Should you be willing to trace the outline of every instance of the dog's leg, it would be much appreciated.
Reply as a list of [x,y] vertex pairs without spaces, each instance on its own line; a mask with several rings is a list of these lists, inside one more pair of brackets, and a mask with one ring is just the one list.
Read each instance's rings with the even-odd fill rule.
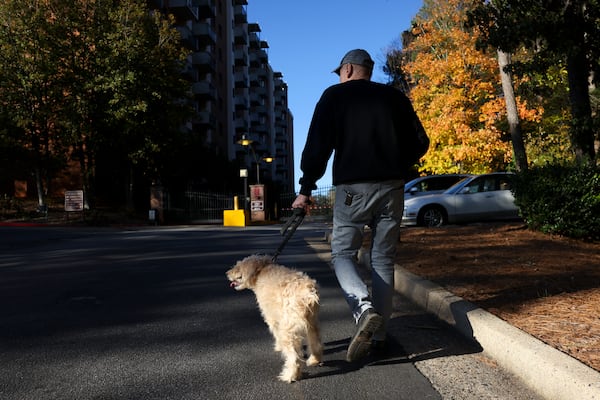
[[321,364],[322,360],[323,348],[320,336],[320,330],[318,318],[318,309],[313,311],[308,318],[307,333],[307,340],[308,350],[310,355],[306,362],[306,366],[313,366]]
[[282,351],[281,339],[276,335],[276,331],[272,331],[272,332],[274,339],[274,350],[280,352]]
[[301,376],[301,352],[302,338],[298,335],[291,335],[291,337],[286,338],[281,341],[282,350],[281,350],[284,361],[284,366],[279,378],[281,380],[290,383],[299,380]]
[[277,321],[271,318],[270,318],[265,315],[264,318],[266,324],[267,324],[268,328],[274,339],[274,350],[277,351],[282,351],[281,344],[280,345],[281,340],[278,334],[279,329]]

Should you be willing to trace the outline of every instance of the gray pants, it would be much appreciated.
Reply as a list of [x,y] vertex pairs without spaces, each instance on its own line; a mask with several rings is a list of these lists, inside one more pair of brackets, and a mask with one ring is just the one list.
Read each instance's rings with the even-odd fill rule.
[[[336,276],[356,321],[366,309],[373,308],[382,315],[386,324],[391,314],[394,285],[394,261],[400,236],[400,224],[403,212],[404,196],[404,180],[384,181],[386,182],[347,184],[337,185],[335,196],[332,243],[332,261]],[[372,273],[372,298],[367,286],[358,274],[356,263],[357,252],[361,247],[363,239],[364,229],[367,225],[372,229],[372,236],[370,254]],[[375,333],[374,340],[383,340],[385,336],[385,326],[382,332]]]

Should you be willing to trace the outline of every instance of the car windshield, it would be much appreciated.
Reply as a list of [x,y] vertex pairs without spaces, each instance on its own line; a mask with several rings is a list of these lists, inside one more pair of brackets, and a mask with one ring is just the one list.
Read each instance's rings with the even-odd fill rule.
[[417,178],[410,181],[405,185],[405,192],[413,194],[418,193],[428,194],[426,192],[442,192],[447,189],[460,180],[465,176],[449,174],[447,175],[433,175]]

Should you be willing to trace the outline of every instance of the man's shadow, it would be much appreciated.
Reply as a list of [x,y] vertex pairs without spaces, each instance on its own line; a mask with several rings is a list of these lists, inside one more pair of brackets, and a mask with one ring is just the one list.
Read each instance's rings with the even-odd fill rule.
[[413,313],[406,315],[394,316],[388,323],[386,345],[383,350],[374,351],[363,359],[352,363],[346,361],[346,352],[351,338],[349,337],[324,343],[324,361],[320,367],[306,369],[304,379],[310,379],[345,374],[370,366],[380,366],[413,363],[436,358],[478,353],[484,349],[474,341],[468,340],[448,324],[425,312]]

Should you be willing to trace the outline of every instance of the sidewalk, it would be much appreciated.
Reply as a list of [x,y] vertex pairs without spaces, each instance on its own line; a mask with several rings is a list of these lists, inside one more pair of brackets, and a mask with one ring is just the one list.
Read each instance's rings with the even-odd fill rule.
[[600,400],[600,373],[528,334],[510,325],[492,314],[430,282],[411,273],[396,265],[395,276],[396,290],[416,304],[452,326],[468,339],[476,341],[487,355],[504,368],[522,379],[525,384],[546,399],[569,400],[573,399],[584,400]]
[[[447,291],[433,282],[424,279],[406,270],[399,265],[395,265],[395,290],[417,305],[453,327],[464,337],[479,344],[485,353],[503,368],[521,379],[525,385],[544,398],[555,400],[600,400],[600,373],[566,354],[554,348],[475,305]],[[329,243],[331,239],[331,231],[325,234],[325,240]],[[365,262],[359,253],[359,262]]]

